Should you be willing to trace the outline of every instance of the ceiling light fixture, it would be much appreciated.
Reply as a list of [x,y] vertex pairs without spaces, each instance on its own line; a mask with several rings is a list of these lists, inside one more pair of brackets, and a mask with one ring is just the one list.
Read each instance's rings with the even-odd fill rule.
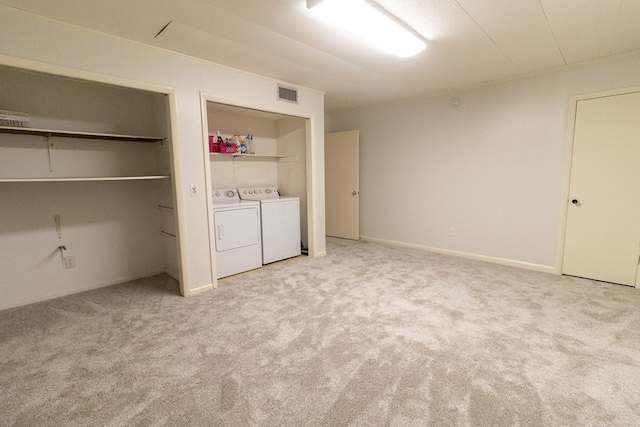
[[349,31],[362,37],[379,47],[400,57],[407,57],[415,55],[426,48],[426,43],[406,28],[395,18],[379,7],[365,0],[307,0],[307,7],[327,19]]

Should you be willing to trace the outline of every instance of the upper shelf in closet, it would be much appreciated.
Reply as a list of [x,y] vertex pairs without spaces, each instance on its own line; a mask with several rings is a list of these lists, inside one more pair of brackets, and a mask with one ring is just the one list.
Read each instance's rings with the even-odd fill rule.
[[228,153],[230,154],[222,153],[210,153],[211,158],[228,159],[234,158],[257,159],[280,159],[286,157],[285,155],[269,154],[256,154]]
[[17,183],[21,182],[25,183],[46,182],[86,182],[109,181],[132,181],[155,180],[166,180],[171,178],[167,175],[149,175],[147,176],[132,176],[110,177],[88,177],[66,178],[0,178],[0,183]]
[[102,133],[80,132],[68,131],[52,130],[28,128],[0,126],[0,133],[18,134],[25,135],[34,135],[55,137],[78,138],[90,139],[107,140],[127,141],[151,143],[165,140],[165,137],[132,135],[108,134]]
[[4,83],[0,105],[1,110],[23,112],[28,116],[29,127],[0,126],[0,182],[71,182],[168,180],[171,175],[171,138],[169,137],[166,95],[147,91],[0,66],[0,79]]

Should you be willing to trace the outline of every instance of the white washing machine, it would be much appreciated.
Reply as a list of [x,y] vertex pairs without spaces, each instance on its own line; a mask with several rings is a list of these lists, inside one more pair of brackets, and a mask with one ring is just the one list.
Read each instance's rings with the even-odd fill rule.
[[261,224],[260,203],[256,201],[240,200],[237,189],[220,189],[212,191],[213,213],[217,275],[217,279],[261,267],[262,263]]
[[301,255],[300,206],[299,197],[281,197],[275,186],[264,187],[238,188],[239,195],[242,200],[259,200],[261,207],[262,249],[262,263],[266,264]]

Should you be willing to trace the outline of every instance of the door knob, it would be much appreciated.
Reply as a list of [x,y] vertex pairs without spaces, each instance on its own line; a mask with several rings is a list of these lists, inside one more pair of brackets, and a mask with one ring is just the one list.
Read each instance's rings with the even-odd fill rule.
[[572,204],[577,205],[579,204],[579,201],[577,199],[573,199],[571,202]]
[[353,196],[357,195],[357,191],[353,191],[352,193],[352,197]]

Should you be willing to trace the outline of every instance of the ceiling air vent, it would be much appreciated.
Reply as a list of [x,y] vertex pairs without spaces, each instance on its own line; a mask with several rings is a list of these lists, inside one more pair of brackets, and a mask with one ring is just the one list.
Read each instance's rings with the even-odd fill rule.
[[278,86],[278,100],[283,101],[289,102],[298,103],[298,95],[297,90],[280,86]]

